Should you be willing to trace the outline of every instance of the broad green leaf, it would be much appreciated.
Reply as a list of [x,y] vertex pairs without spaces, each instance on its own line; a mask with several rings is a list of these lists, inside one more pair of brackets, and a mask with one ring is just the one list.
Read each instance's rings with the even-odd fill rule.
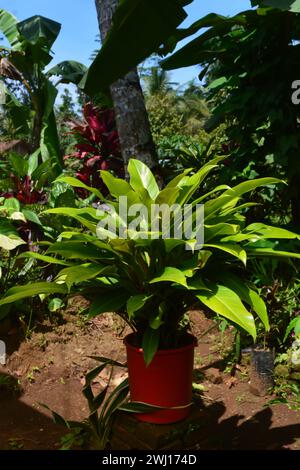
[[110,84],[131,70],[154,52],[157,52],[159,46],[175,33],[177,26],[185,19],[186,15],[183,6],[186,2],[175,0],[150,0],[123,0],[120,4],[113,18],[113,25],[100,51],[80,85],[84,88],[86,93],[91,96],[100,91],[106,91]]
[[132,296],[128,299],[127,304],[127,311],[130,321],[134,316],[135,312],[139,310],[145,305],[147,301],[150,297],[142,294],[138,295]]
[[160,331],[159,329],[155,329],[155,330],[150,327],[148,327],[144,335],[142,345],[144,359],[147,367],[150,365],[158,349],[159,345],[160,335]]
[[209,218],[218,211],[229,205],[233,200],[237,200],[243,195],[248,192],[252,191],[258,188],[258,187],[282,183],[282,181],[276,178],[258,178],[260,179],[246,181],[241,183],[234,187],[227,190],[221,195],[213,200],[209,201],[205,204],[205,208],[206,220]]
[[247,311],[237,294],[227,287],[220,285],[216,285],[211,288],[211,293],[205,292],[196,294],[196,297],[206,306],[216,313],[232,321],[241,327],[251,335],[255,342],[256,336],[256,331],[254,319],[251,313]]
[[[93,219],[96,221],[101,219],[102,214],[104,214],[101,210],[98,211],[92,207],[87,207],[79,209],[71,207],[59,207],[57,208],[49,209],[43,212],[46,214],[54,214],[67,216],[72,217],[79,217],[84,218],[84,216],[87,220],[91,219]],[[98,218],[98,214],[99,212],[99,216]]]
[[3,9],[0,9],[0,30],[4,35],[12,46],[16,44],[18,42],[18,38],[19,34],[17,28],[18,19],[10,13]]
[[[44,212],[50,214],[64,215],[64,216],[73,218],[79,222],[84,226],[90,230],[91,232],[96,233],[97,225],[96,220],[100,221],[100,216],[98,219],[96,210],[90,207],[90,208],[79,209],[71,208],[59,207],[61,208],[49,209]],[[95,218],[95,221],[90,220]]]
[[[40,137],[40,149],[44,167],[41,165],[33,172],[32,179],[35,179],[37,173],[43,172],[43,176],[45,179],[50,177],[52,179],[62,173],[63,166],[63,162],[58,133],[55,115],[54,112],[54,104],[58,92],[52,83],[48,80],[43,87],[48,90],[44,92],[45,96],[43,105],[44,109],[43,118],[43,126]],[[50,175],[46,173],[47,169],[50,165]]]
[[225,77],[220,77],[214,80],[210,83],[209,84],[207,88],[211,90],[217,88],[223,87],[227,82],[228,81],[227,77],[223,76]]
[[82,241],[78,240],[79,241],[66,241],[58,242],[54,243],[48,248],[47,253],[53,253],[58,254],[68,259],[84,259],[82,260],[91,259],[101,259],[104,257],[103,252],[98,249],[90,244],[88,245]]
[[300,253],[282,251],[271,248],[253,248],[253,244],[250,249],[247,246],[247,253],[248,257],[272,257],[277,258],[275,257],[282,258],[295,258],[300,259]]
[[9,213],[12,212],[20,212],[20,205],[19,201],[15,198],[9,198],[5,200],[4,207]]
[[236,257],[242,261],[244,265],[246,265],[247,259],[247,253],[244,248],[236,244],[222,243],[223,244],[219,243],[220,244],[214,243],[216,244],[204,244],[203,246],[204,250],[206,248],[214,248],[227,253],[231,254],[231,255]]
[[245,233],[241,232],[234,235],[230,235],[222,238],[220,241],[226,243],[240,243],[244,241],[255,242],[261,240],[260,236],[254,233]]
[[258,205],[257,203],[246,203],[238,205],[237,204],[240,200],[240,198],[235,198],[230,201],[221,209],[219,214],[218,217],[222,217],[225,219],[229,219],[229,216],[232,215],[242,217],[237,213],[239,212],[250,207],[254,207]]
[[110,194],[115,197],[125,196],[129,193],[132,192],[132,188],[128,182],[119,178],[114,177],[109,171],[104,171],[103,169],[100,173],[103,181],[109,190]]
[[295,325],[294,330],[295,336],[299,336],[300,332],[300,319],[298,316],[298,319],[296,320],[298,320]]
[[185,240],[177,239],[163,239],[164,244],[166,251],[166,253],[169,253],[174,249],[179,246],[184,245],[186,244]]
[[69,289],[75,284],[81,283],[90,279],[94,279],[100,274],[111,272],[111,270],[114,268],[110,266],[106,267],[97,264],[87,263],[72,267],[63,268],[56,277],[56,282],[65,282]]
[[17,221],[21,221],[25,223],[27,222],[25,217],[23,213],[21,212],[13,212],[10,216],[9,218],[12,220]]
[[300,235],[292,232],[288,230],[282,228],[270,226],[260,223],[254,223],[246,227],[245,232],[252,232],[259,235],[261,238],[268,239],[293,239],[297,238],[300,239]]
[[213,13],[211,13],[196,21],[190,26],[188,28],[184,29],[177,30],[176,36],[180,40],[190,36],[198,32],[200,29],[215,26],[217,26],[221,24],[225,21],[225,22],[230,20],[230,18],[226,17],[225,16]]
[[91,303],[89,313],[89,317],[94,317],[100,314],[108,312],[115,312],[120,310],[124,308],[128,299],[129,295],[127,292],[121,289],[113,290],[108,289],[106,293],[99,292],[99,298]]
[[163,318],[165,311],[165,304],[163,301],[159,306],[157,315],[155,312],[149,320],[149,324],[151,328],[155,330],[159,329],[164,322]]
[[216,157],[202,167],[198,172],[191,176],[187,176],[180,181],[179,186],[181,190],[180,194],[177,200],[178,203],[182,205],[188,202],[196,191],[198,190],[200,185],[205,179],[211,171],[218,167],[218,163],[224,159],[224,157]]
[[204,195],[200,197],[194,201],[193,200],[193,205],[195,205],[201,203],[206,199],[214,194],[214,193],[227,190],[230,189],[230,186],[226,185],[220,185],[218,186]]
[[182,173],[178,175],[174,178],[166,185],[165,189],[176,188],[180,183],[192,170],[193,169],[187,169],[182,172]]
[[250,288],[247,284],[231,273],[226,272],[222,278],[222,283],[227,287],[231,289],[245,302],[255,311],[265,327],[266,331],[270,330],[269,320],[266,306],[264,302],[257,292]]
[[82,79],[84,75],[87,71],[87,67],[81,63],[74,61],[63,61],[58,64],[50,69],[47,73],[47,77],[56,76],[60,77],[59,83],[67,84],[72,83],[77,85]]
[[128,170],[130,177],[130,184],[133,189],[139,194],[141,194],[141,189],[145,189],[152,200],[156,199],[159,193],[159,189],[156,181],[154,176],[149,168],[142,162],[138,160],[134,159],[130,159],[128,166]]
[[158,195],[155,201],[155,203],[160,205],[163,204],[167,204],[171,206],[176,203],[180,190],[178,187],[170,187],[162,190]]
[[61,24],[47,18],[37,15],[36,15],[18,23],[17,28],[22,37],[26,39],[30,44],[35,45],[39,44],[46,45],[50,49],[59,34],[61,28]]
[[152,279],[149,284],[152,284],[160,282],[171,282],[182,285],[182,286],[187,287],[186,277],[185,276],[179,269],[172,267],[165,267],[165,268],[161,275]]
[[7,236],[0,233],[0,248],[10,251],[16,249],[18,246],[26,244],[21,238]]
[[[202,63],[210,59],[213,53],[215,54],[214,48],[210,47],[210,41],[227,33],[231,32],[233,26],[247,24],[247,17],[252,16],[256,16],[256,12],[246,11],[231,18],[227,18],[219,15],[210,14],[194,23],[187,31],[197,31],[202,27],[212,26],[210,28],[170,56],[170,57],[161,62],[162,67],[167,70],[170,70]],[[221,43],[218,49],[218,53],[227,53],[226,47]],[[179,31],[179,38],[181,36],[185,37],[184,29],[183,32]]]
[[211,293],[211,289],[206,286],[203,281],[202,278],[197,275],[196,275],[190,279],[188,279],[188,289],[191,290],[201,290],[201,294],[203,292]]
[[22,211],[24,215],[27,220],[36,224],[42,226],[42,224],[38,216],[34,212],[27,209],[23,209]]
[[19,154],[13,153],[9,156],[9,160],[13,168],[15,174],[21,178],[27,175],[28,171],[28,160]]
[[40,149],[38,149],[29,157],[28,162],[28,176],[30,176],[31,177],[34,172],[38,168],[39,164]]
[[63,300],[59,298],[52,298],[48,304],[48,308],[50,312],[55,312],[61,309],[64,305]]
[[300,332],[300,317],[296,317],[290,322],[286,330],[285,336],[284,337],[283,342],[287,342],[286,341],[291,332],[294,330],[295,335],[297,336]]
[[56,181],[61,182],[63,182],[70,185],[70,186],[75,187],[82,188],[96,195],[99,199],[104,200],[106,199],[103,196],[100,191],[95,188],[89,187],[79,180],[73,177],[67,176],[61,176],[56,179]]
[[0,301],[0,305],[4,305],[15,302],[19,300],[37,295],[44,294],[53,294],[57,293],[66,294],[68,290],[64,284],[59,284],[52,282],[53,283],[47,282],[37,282],[39,283],[29,284],[22,286],[14,287],[8,290],[5,294]]
[[0,217],[0,234],[3,235],[17,239],[19,239],[18,233],[16,229],[12,225],[8,219]]
[[218,223],[220,224],[210,225],[205,225],[204,228],[204,238],[205,242],[207,242],[214,239],[215,238],[226,235],[228,236],[237,234],[238,231],[239,233],[240,227],[237,225],[225,223]]

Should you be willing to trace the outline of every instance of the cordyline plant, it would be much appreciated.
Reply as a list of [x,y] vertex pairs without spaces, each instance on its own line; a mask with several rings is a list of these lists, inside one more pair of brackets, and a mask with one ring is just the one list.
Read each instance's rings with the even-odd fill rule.
[[39,155],[39,151],[37,151],[29,156],[22,156],[13,152],[9,155],[5,167],[8,178],[6,178],[6,190],[1,192],[0,193],[0,197],[4,197],[6,199],[13,198],[17,199],[20,203],[25,205],[44,204],[47,202],[47,195],[43,188],[44,183],[47,181],[48,173],[51,169],[48,160],[40,165],[38,159]]
[[[105,193],[106,188],[100,177],[100,170],[112,170],[120,177],[124,176],[124,167],[120,147],[118,134],[116,128],[114,111],[110,109],[99,109],[88,102],[83,108],[83,122],[72,120],[67,123],[70,128],[70,134],[74,135],[77,141],[75,153],[65,156],[64,160],[69,162],[69,166],[76,169],[76,177],[82,182],[87,185],[97,187]],[[82,188],[77,188],[77,192],[80,197],[87,198],[88,192]]]
[[[201,305],[226,318],[256,339],[255,314],[268,331],[269,324],[266,306],[256,290],[242,279],[243,271],[246,278],[246,264],[248,258],[267,257],[300,258],[300,254],[281,251],[278,246],[278,239],[295,239],[299,236],[286,230],[257,223],[247,226],[242,211],[253,204],[241,202],[243,196],[259,187],[279,183],[276,178],[263,178],[244,182],[232,188],[228,186],[219,186],[195,200],[193,195],[201,188],[207,175],[217,167],[221,158],[215,158],[190,177],[188,169],[171,181],[164,189],[160,190],[152,173],[142,162],[131,159],[128,168],[130,182],[116,178],[105,170],[100,173],[111,195],[114,211],[107,212],[105,204],[99,211],[93,208],[78,209],[65,207],[48,210],[49,213],[72,217],[84,227],[81,233],[75,230],[62,233],[58,241],[52,244],[45,254],[28,253],[21,256],[34,257],[48,263],[56,263],[65,265],[53,282],[32,284],[8,290],[0,301],[1,306],[25,297],[40,294],[80,292],[91,300],[89,315],[93,317],[107,311],[115,311],[136,331],[136,345],[143,347],[145,362],[149,364],[158,348],[175,348],[181,345],[187,328],[186,313],[193,307]],[[126,196],[130,208],[137,204],[150,208],[153,203],[170,205],[177,204],[182,207],[187,203],[204,204],[205,213],[204,226],[204,244],[201,250],[186,249],[195,247],[195,240],[183,240],[175,238],[164,239],[161,232],[151,233],[150,222],[141,216],[140,227],[141,231],[124,229],[124,222],[121,218],[120,196]],[[100,230],[102,237],[105,232],[106,240],[99,239],[99,223],[105,219],[125,230],[127,238],[123,238],[108,230]],[[90,191],[103,199],[97,189],[87,187],[74,178],[62,177],[58,180]],[[171,228],[174,223],[174,217],[170,222]],[[148,240],[142,237],[148,233]]]
[[36,190],[34,187],[34,181],[29,177],[31,176],[26,176],[22,179],[15,175],[10,175],[15,187],[16,188],[0,195],[6,198],[15,198],[23,204],[28,205],[40,203],[45,203],[47,200],[45,193],[41,190]]

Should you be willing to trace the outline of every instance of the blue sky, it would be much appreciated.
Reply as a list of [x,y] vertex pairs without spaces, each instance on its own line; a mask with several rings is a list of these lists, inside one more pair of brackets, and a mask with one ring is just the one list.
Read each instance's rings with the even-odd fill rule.
[[[61,33],[54,45],[53,50],[55,54],[52,65],[61,61],[69,59],[76,60],[87,65],[90,63],[89,59],[92,52],[97,46],[95,39],[98,32],[98,26],[94,0],[1,0],[1,7],[11,12],[21,20],[37,14],[48,17],[61,23],[62,27]],[[250,8],[250,0],[195,0],[192,4],[187,6],[188,17],[183,26],[187,26],[196,20],[209,13],[214,12],[226,15],[231,15],[243,10]],[[196,67],[190,67],[172,72],[172,81],[184,84],[193,78],[197,77],[198,71]]]

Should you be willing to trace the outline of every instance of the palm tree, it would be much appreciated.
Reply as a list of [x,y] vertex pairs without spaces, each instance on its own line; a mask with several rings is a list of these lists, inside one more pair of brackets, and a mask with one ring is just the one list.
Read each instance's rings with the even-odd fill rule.
[[186,127],[193,133],[195,133],[199,130],[203,128],[204,123],[210,116],[210,112],[205,97],[202,87],[201,87],[195,83],[195,80],[191,80],[185,89],[182,94],[177,94],[177,107],[178,111],[183,117],[183,121]]
[[168,93],[172,91],[172,84],[169,80],[169,74],[159,66],[152,66],[145,74],[141,74],[145,85],[145,93],[147,97],[160,94],[164,94]]

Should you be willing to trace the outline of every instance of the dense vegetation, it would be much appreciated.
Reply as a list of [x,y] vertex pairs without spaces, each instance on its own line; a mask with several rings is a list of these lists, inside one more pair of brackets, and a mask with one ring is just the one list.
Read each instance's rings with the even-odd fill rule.
[[[124,0],[118,9],[111,32],[89,70],[82,64],[67,60],[49,69],[60,24],[39,16],[20,22],[8,12],[0,9],[0,32],[10,44],[0,47],[0,98],[5,98],[0,109],[0,322],[9,316],[33,329],[37,310],[47,316],[66,301],[69,295],[80,293],[90,300],[89,317],[114,310],[139,333],[147,364],[151,362],[158,347],[168,348],[178,341],[177,332],[189,328],[185,313],[191,308],[201,308],[224,327],[235,327],[238,351],[255,341],[276,350],[284,359],[290,374],[298,370],[300,349],[296,343],[300,333],[299,301],[300,215],[300,148],[299,107],[292,100],[292,83],[300,77],[300,1],[252,1],[252,8],[230,18],[212,13],[185,29],[179,27],[185,16],[183,7],[189,1],[136,1],[136,8],[127,11],[129,1]],[[201,251],[185,251],[185,242],[193,244],[192,238],[180,243],[173,239],[141,240],[134,232],[126,241],[109,233],[100,241],[96,226],[107,214],[106,205],[112,203],[120,226],[119,196],[128,197],[131,205],[143,203],[147,207],[156,202],[170,204],[205,203],[204,245]],[[115,112],[109,86],[143,61],[139,71],[155,149],[156,166],[151,171],[142,161],[125,158],[119,132],[119,115]],[[167,70],[200,64],[200,77],[182,87],[170,81]],[[66,88],[57,101],[59,85],[70,83],[78,87],[76,96]],[[177,43],[199,31],[199,36],[174,53]],[[144,223],[143,230],[150,234],[153,228]],[[131,47],[136,37],[140,37],[138,47]]]

